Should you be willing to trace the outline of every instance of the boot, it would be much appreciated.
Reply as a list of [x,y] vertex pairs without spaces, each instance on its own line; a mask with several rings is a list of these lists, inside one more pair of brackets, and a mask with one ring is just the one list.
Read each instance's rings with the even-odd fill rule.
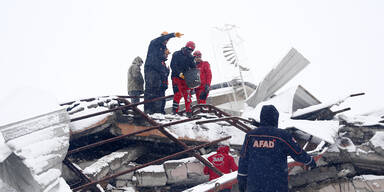
[[193,116],[192,112],[186,112],[186,114],[188,118],[192,118]]
[[175,115],[177,114],[176,110],[178,110],[176,108],[172,108],[172,114]]

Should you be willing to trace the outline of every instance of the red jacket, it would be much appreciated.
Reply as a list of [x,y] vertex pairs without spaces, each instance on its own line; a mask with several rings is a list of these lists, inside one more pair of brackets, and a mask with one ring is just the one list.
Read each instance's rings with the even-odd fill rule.
[[[228,154],[229,152],[229,146],[221,146],[217,149],[217,153],[208,157],[208,160],[218,169],[223,173],[226,174],[238,170],[238,167],[235,162],[233,157]],[[211,180],[215,179],[219,177],[216,173],[207,167],[205,165],[204,170],[204,174],[209,174],[209,180]]]
[[210,67],[210,65],[207,61],[203,61],[199,63],[198,62],[197,67],[200,71],[201,86],[199,86],[204,88],[206,84],[209,86],[211,85],[212,75]]

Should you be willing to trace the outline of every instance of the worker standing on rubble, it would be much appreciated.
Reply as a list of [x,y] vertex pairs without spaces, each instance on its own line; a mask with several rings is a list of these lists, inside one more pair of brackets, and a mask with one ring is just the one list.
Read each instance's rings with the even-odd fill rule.
[[144,93],[143,84],[144,86],[144,81],[143,76],[141,72],[141,66],[143,63],[143,59],[142,61],[141,57],[137,56],[133,61],[128,71],[128,95],[130,96],[134,96],[131,100],[132,103],[136,103],[140,101],[139,96]]
[[[145,80],[145,84],[144,99],[145,101],[153,99],[161,96],[163,92],[162,81],[167,73],[166,68],[163,62],[166,60],[165,56],[165,52],[167,49],[166,45],[169,39],[175,37],[180,37],[184,34],[178,33],[180,32],[172,33],[168,34],[167,32],[163,32],[160,37],[152,40],[149,45],[146,59],[144,67]],[[144,104],[144,111],[149,114],[151,114],[162,111],[159,109],[162,104],[162,101],[157,101]]]
[[[238,167],[235,162],[233,157],[229,154],[229,149],[230,151],[229,145],[222,143],[218,146],[217,153],[216,153],[208,157],[208,160],[219,170],[223,173],[225,174],[233,172],[238,170]],[[210,181],[219,177],[221,177],[209,168],[210,167],[205,166],[204,169],[204,174],[208,175],[209,173],[209,181]],[[230,185],[229,187],[220,191],[221,192],[230,192],[232,188]]]
[[210,65],[207,61],[203,61],[202,59],[202,55],[200,51],[196,50],[193,54],[197,67],[200,71],[200,77],[201,83],[199,87],[195,88],[197,103],[200,104],[206,104],[206,99],[208,96],[210,88],[212,77],[211,68],[210,70]]
[[[162,64],[164,68],[164,73],[161,77],[161,87],[159,95],[159,97],[164,97],[165,95],[165,91],[167,90],[168,86],[168,78],[170,71],[169,66],[167,66],[165,62],[168,60],[168,56],[170,53],[170,52],[167,48],[164,53],[164,59],[162,62]],[[162,101],[161,99],[161,104],[158,108],[158,106],[155,106],[155,108],[154,112],[156,113],[160,113],[165,114],[165,107],[166,101],[164,98]]]
[[276,108],[272,105],[266,105],[262,107],[260,118],[260,127],[252,130],[247,133],[244,140],[239,161],[238,180],[240,192],[263,192],[267,191],[280,192],[288,192],[288,175],[287,156],[289,155],[295,160],[303,163],[311,168],[315,168],[316,164],[313,158],[309,155],[297,144],[292,136],[288,131],[278,128],[278,122],[279,114]]
[[191,106],[190,108],[191,102],[191,90],[186,84],[184,75],[189,69],[196,68],[196,65],[192,53],[195,48],[195,43],[191,41],[188,41],[185,46],[178,51],[174,52],[172,57],[171,64],[172,73],[171,74],[173,90],[174,94],[172,110],[175,115],[178,111],[179,107],[179,103],[182,96],[184,97],[185,103],[186,113],[188,117],[192,117]]

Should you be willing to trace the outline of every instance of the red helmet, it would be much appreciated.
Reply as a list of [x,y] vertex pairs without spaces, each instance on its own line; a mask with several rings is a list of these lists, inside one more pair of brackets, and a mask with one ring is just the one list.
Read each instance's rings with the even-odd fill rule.
[[185,47],[186,47],[192,50],[192,52],[195,48],[195,43],[193,41],[189,41],[187,42]]
[[196,50],[193,54],[193,56],[197,57],[201,57],[202,55],[200,51]]

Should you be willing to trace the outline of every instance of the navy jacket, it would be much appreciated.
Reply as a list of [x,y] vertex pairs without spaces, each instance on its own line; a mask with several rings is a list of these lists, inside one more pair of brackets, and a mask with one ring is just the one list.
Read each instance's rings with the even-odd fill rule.
[[148,91],[152,92],[156,92],[164,86],[164,81],[166,81],[169,73],[169,71],[166,67],[166,66],[161,63],[166,61],[166,59],[164,54],[167,47],[162,43],[165,41],[170,39],[171,38],[175,37],[174,33],[171,33],[167,35],[163,35],[157,38],[152,40],[149,45],[146,59],[144,67],[145,81],[145,88],[148,93]]
[[277,128],[279,113],[273,105],[267,105],[262,108],[260,119],[260,127],[250,131],[246,135],[242,148],[239,163],[238,176],[242,179],[246,179],[246,184],[247,192],[283,192],[288,191],[288,175],[287,156],[289,155],[294,159],[307,165],[313,161],[312,157],[307,154],[295,141],[290,133],[285,130]]
[[171,77],[179,77],[180,72],[181,73],[185,74],[188,70],[192,68],[196,68],[196,64],[194,60],[194,57],[189,53],[184,53],[183,50],[185,48],[182,48],[182,49],[173,53],[171,63],[170,65],[172,70]]
[[164,53],[167,48],[163,43],[165,41],[170,39],[171,38],[175,37],[174,33],[169,33],[171,34],[164,35],[152,40],[148,48],[147,55],[145,62],[144,68],[145,70],[152,69],[159,72],[163,72],[163,68],[161,62],[165,60]]

